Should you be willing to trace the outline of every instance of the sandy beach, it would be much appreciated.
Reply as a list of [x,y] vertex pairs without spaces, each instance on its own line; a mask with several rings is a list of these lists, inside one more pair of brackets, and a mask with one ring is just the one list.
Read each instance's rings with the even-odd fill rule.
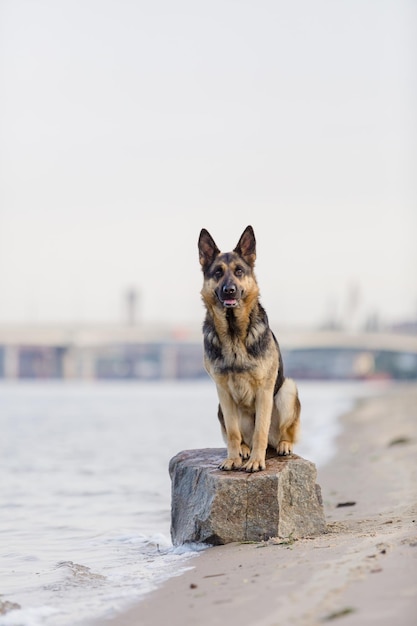
[[354,411],[343,417],[343,431],[338,441],[338,453],[329,465],[319,471],[317,481],[321,486],[328,532],[318,537],[305,539],[279,538],[256,544],[231,544],[207,549],[188,562],[192,569],[169,580],[159,589],[144,597],[137,605],[115,619],[105,622],[111,626],[159,626],[163,624],[213,626],[227,622],[243,623],[252,626],[279,626],[283,624],[310,626],[327,622],[352,626],[383,625],[414,626],[417,612],[417,386],[405,384],[386,389],[381,396],[360,402]]

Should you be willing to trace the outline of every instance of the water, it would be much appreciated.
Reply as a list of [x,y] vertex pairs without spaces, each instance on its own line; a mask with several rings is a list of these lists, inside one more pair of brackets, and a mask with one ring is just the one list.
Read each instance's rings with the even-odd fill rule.
[[[182,449],[224,446],[217,420],[217,400],[214,384],[206,382],[128,384],[22,383],[0,385],[0,604],[8,601],[22,607],[0,616],[0,626],[84,626],[96,619],[106,620],[170,577],[191,566],[190,551],[174,550],[170,541],[170,482],[167,468],[169,459]],[[303,437],[295,452],[321,466],[334,454],[334,441],[339,429],[337,417],[351,408],[356,398],[375,392],[373,387],[365,384],[308,382],[299,385],[302,408]]]

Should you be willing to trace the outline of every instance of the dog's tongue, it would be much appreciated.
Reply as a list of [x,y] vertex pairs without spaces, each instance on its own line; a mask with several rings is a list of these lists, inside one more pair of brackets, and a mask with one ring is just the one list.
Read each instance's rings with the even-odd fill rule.
[[223,302],[225,306],[234,306],[236,303],[236,299],[230,299],[228,300],[224,300]]

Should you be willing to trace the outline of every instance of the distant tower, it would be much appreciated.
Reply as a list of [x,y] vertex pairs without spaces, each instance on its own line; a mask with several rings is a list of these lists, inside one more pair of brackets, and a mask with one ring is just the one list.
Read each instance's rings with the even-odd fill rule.
[[140,298],[138,290],[132,288],[127,290],[126,295],[126,319],[127,325],[132,326],[137,325],[139,308]]
[[353,279],[347,287],[347,296],[344,314],[345,320],[345,330],[352,331],[357,330],[357,317],[361,302],[361,295],[359,282]]

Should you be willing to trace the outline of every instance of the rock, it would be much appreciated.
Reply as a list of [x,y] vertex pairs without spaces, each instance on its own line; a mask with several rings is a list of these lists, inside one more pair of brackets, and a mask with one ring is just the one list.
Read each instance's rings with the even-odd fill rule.
[[248,473],[241,471],[222,471],[217,468],[226,455],[226,449],[199,449],[182,451],[170,460],[169,468],[172,484],[171,535],[174,546],[195,542],[215,545],[243,541],[259,541],[274,537],[289,537],[298,538],[323,534],[326,529],[320,487],[316,483],[317,470],[314,464],[296,455],[288,457],[267,456],[267,470],[255,473]]

